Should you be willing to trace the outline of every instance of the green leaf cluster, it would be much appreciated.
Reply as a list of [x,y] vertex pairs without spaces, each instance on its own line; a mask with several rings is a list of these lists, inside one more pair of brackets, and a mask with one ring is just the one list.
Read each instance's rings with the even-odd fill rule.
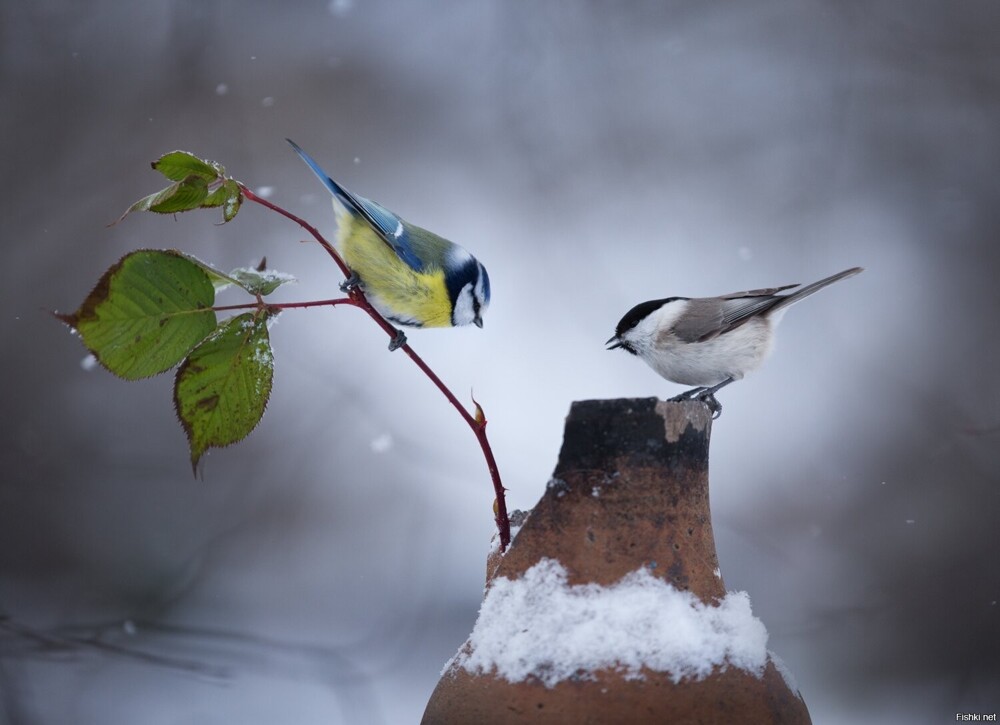
[[152,167],[174,183],[161,190],[138,200],[128,208],[118,221],[134,211],[147,211],[166,214],[171,214],[203,208],[222,207],[223,223],[233,220],[240,208],[243,198],[240,183],[227,175],[225,169],[221,164],[204,160],[184,151],[173,151],[152,162]]
[[[75,313],[58,317],[77,331],[86,347],[107,370],[130,381],[161,373],[180,365],[174,383],[174,405],[188,438],[194,468],[207,448],[227,446],[245,438],[261,420],[272,387],[273,359],[266,323],[276,312],[260,299],[293,278],[274,271],[237,269],[227,275],[196,259],[175,250],[140,250],[130,253],[109,268]],[[234,284],[258,298],[251,311],[219,322],[214,307],[216,291]],[[172,173],[179,173],[179,164],[171,167]]]

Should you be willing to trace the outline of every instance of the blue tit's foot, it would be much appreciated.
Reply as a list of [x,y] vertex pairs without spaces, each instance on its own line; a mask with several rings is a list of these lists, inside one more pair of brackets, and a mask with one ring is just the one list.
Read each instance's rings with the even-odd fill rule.
[[349,277],[339,285],[340,292],[348,293],[361,286],[361,281],[357,274],[352,271]]
[[693,399],[706,391],[707,387],[698,387],[691,389],[669,399],[668,402],[681,402]]
[[390,352],[394,351],[407,344],[407,337],[402,331],[397,329],[396,334],[390,342],[388,348]]

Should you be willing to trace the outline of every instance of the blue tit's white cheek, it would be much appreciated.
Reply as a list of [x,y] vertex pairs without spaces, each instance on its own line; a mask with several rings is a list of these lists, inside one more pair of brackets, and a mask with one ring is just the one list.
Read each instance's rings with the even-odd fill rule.
[[456,299],[452,317],[453,325],[458,326],[472,324],[476,318],[474,291],[473,283],[470,282],[462,287]]
[[459,269],[473,259],[472,255],[464,248],[451,242],[447,242],[448,247],[445,253],[445,265],[447,269]]

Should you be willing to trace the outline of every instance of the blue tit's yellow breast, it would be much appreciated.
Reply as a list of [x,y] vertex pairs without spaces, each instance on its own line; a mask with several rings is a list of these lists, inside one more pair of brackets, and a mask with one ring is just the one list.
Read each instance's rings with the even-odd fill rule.
[[452,325],[452,306],[445,282],[444,270],[438,267],[417,272],[399,258],[393,249],[363,220],[343,209],[337,209],[338,227],[337,246],[346,263],[359,277],[369,301],[386,317],[399,324],[426,327],[447,327]]

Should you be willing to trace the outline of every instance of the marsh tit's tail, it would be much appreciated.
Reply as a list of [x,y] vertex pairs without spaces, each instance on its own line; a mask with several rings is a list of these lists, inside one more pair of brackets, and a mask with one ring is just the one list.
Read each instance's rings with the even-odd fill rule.
[[836,282],[853,276],[862,272],[864,268],[858,267],[854,267],[843,271],[821,280],[808,285],[794,292],[784,296],[768,312],[769,315],[773,314],[817,292],[823,288]]

